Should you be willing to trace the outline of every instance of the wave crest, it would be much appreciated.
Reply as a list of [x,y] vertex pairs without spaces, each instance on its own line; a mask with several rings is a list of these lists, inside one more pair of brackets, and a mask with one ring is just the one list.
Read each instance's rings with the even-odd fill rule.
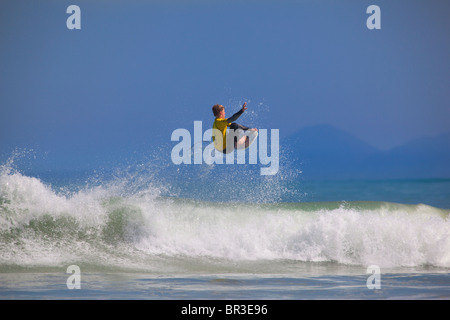
[[182,261],[183,268],[193,268],[199,260],[214,266],[218,260],[232,268],[240,262],[271,262],[282,265],[287,260],[295,262],[335,262],[348,265],[411,266],[424,266],[450,267],[450,226],[449,211],[423,205],[409,205],[381,202],[272,203],[268,204],[236,203],[212,203],[163,197],[159,189],[139,180],[137,188],[136,179],[120,179],[70,192],[56,191],[38,179],[26,176],[13,170],[2,169],[0,176],[0,270],[13,266],[30,267],[43,266],[48,268],[75,263],[157,272],[166,272]]

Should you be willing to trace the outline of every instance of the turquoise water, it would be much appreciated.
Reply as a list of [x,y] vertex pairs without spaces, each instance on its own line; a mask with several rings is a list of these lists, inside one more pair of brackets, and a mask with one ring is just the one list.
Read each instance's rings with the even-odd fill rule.
[[[246,179],[247,184],[236,184],[240,177],[224,175],[218,186],[210,177],[211,171],[192,179],[168,180],[140,171],[86,179],[73,175],[58,176],[23,173],[9,165],[2,165],[0,177],[0,299],[298,299],[449,299],[450,236],[449,201],[450,180],[306,181],[297,176],[293,179],[267,178]],[[79,266],[81,289],[69,289],[66,282],[70,275],[66,269],[72,265]],[[379,268],[380,288],[370,289],[367,282],[372,275],[371,265]]]
[[395,202],[400,203],[415,204],[422,203],[441,208],[450,209],[450,179],[404,179],[402,180],[358,180],[336,181],[304,181],[299,189],[304,190],[307,199],[311,201],[359,201],[363,200]]

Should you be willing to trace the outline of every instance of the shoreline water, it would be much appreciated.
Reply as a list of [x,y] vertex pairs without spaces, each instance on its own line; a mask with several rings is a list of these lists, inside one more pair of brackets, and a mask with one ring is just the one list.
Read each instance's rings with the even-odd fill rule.
[[446,272],[434,273],[391,273],[381,274],[380,289],[369,289],[367,285],[368,274],[326,275],[299,275],[295,276],[279,275],[267,275],[237,274],[157,276],[149,274],[121,273],[82,273],[80,289],[69,289],[66,285],[68,275],[63,273],[0,273],[1,284],[0,300],[44,300],[51,299],[62,300],[66,299],[87,300],[203,300],[322,300],[383,300],[387,299],[402,300],[418,299],[423,300],[450,300],[450,276]]

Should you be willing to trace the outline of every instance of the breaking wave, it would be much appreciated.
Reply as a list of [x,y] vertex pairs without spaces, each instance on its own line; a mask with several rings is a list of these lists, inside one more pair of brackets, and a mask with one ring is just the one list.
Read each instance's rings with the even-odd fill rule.
[[92,186],[85,186],[76,190],[56,189],[36,178],[24,175],[7,165],[0,167],[0,271],[35,269],[48,270],[71,264],[77,264],[96,269],[108,269],[135,270],[159,273],[195,271],[212,272],[219,267],[235,272],[243,262],[270,263],[276,268],[288,262],[329,262],[347,265],[412,266],[450,267],[450,226],[449,211],[425,205],[409,205],[385,202],[255,203],[206,202],[163,196],[161,190],[147,181],[136,186],[136,179],[119,178]]

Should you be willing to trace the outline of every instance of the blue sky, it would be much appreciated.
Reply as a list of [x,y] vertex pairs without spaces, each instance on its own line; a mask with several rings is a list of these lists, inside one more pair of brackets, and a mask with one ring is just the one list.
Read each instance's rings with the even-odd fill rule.
[[[361,0],[325,1],[47,1],[1,0],[0,8],[0,151],[14,146],[70,155],[79,152],[89,153],[130,152],[170,142],[170,133],[177,128],[192,129],[194,120],[202,120],[206,126],[213,122],[211,106],[217,103],[225,104],[228,116],[237,111],[241,103],[248,101],[248,112],[240,120],[243,124],[265,128],[278,128],[282,138],[308,125],[329,124],[345,130],[376,147],[387,149],[421,136],[434,135],[449,131],[450,109],[450,36],[450,1],[365,1]],[[81,7],[81,30],[68,30],[66,9],[71,3]],[[381,9],[381,30],[368,30],[366,7],[376,3]]]

